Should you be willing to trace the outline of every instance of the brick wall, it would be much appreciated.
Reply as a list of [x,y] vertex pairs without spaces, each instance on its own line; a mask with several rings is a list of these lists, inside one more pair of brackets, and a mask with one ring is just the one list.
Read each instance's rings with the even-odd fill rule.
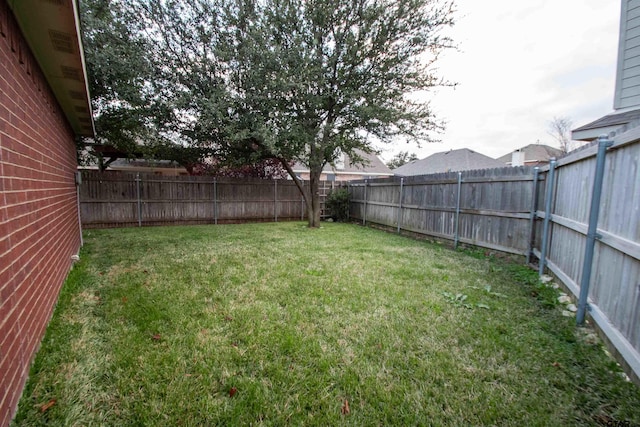
[[0,0],[0,426],[7,425],[14,413],[33,359],[53,310],[61,286],[71,266],[71,256],[77,253],[80,245],[74,177],[76,166],[74,135],[44,78],[21,33],[5,0]]

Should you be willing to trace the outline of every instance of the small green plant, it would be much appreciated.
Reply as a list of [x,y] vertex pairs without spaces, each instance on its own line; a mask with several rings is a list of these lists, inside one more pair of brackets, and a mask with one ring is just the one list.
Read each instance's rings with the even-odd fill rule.
[[[507,298],[507,295],[500,293],[492,291],[492,289],[491,285],[486,285],[484,286],[486,287],[482,288],[488,295],[493,296],[500,298]],[[471,288],[476,289],[481,289],[479,288],[474,286]]]
[[478,308],[487,309],[491,308],[487,305],[482,303],[472,304],[467,301],[468,295],[460,293],[454,295],[454,294],[447,292],[442,293],[446,300],[452,304],[469,309]]
[[467,295],[459,293],[454,295],[454,294],[447,292],[442,292],[443,296],[445,297],[447,301],[455,305],[457,305],[465,308],[470,309],[474,306],[465,302],[468,298]]
[[343,188],[339,188],[331,191],[327,197],[326,202],[326,206],[327,210],[331,213],[331,217],[336,221],[340,222],[344,222],[348,221],[349,215],[349,194],[347,189]]

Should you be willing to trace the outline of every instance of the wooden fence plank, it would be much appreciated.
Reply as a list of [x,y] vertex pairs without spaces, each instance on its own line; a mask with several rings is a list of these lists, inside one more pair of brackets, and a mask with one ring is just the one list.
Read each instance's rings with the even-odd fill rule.
[[[404,178],[402,206],[398,198],[400,181],[398,177],[370,180],[366,186],[367,221],[440,239],[454,240],[454,222],[456,210],[460,212],[457,241],[510,253],[540,256],[543,211],[531,212],[532,206],[545,207],[545,182],[549,167],[540,167],[538,180],[539,184],[534,195],[533,168],[513,168],[463,172],[460,193],[460,204],[457,205],[457,172]],[[629,366],[640,366],[640,360],[637,356],[640,348],[640,195],[640,139],[630,142],[623,133],[607,154],[596,249],[590,287],[589,301],[600,322],[613,322],[602,327],[629,358]],[[557,179],[553,189],[547,262],[549,269],[577,296],[583,267],[589,208],[594,176],[596,147],[592,146],[560,160],[556,169]],[[352,219],[360,219],[364,213],[364,182],[350,183]]]
[[[279,220],[300,220],[306,218],[306,207],[295,183],[285,180],[242,180],[226,178],[200,177],[164,177],[140,174],[141,225],[188,224],[199,224],[223,222],[268,221]],[[84,228],[130,226],[138,224],[138,193],[135,173],[102,173],[85,171],[80,189],[80,210]],[[341,187],[345,182],[323,183],[321,198],[324,218],[331,214],[324,209],[324,200],[332,188]]]

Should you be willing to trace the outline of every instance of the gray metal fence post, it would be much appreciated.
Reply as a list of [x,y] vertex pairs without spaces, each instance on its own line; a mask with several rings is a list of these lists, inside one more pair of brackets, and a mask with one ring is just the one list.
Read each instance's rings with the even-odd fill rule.
[[363,226],[366,225],[366,221],[367,205],[367,192],[368,180],[365,180],[364,191],[364,200],[363,219]]
[[403,186],[404,178],[400,178],[400,186],[399,203],[398,208],[397,233],[400,234],[401,230],[402,214],[402,210],[403,190]]
[[529,241],[526,260],[527,264],[530,264],[534,247],[535,235],[535,222],[538,203],[538,199],[539,183],[538,179],[539,177],[539,167],[535,167],[532,185],[532,197],[530,217],[530,230]]
[[274,180],[274,212],[275,222],[279,221],[278,220],[278,207],[277,188],[277,180]]
[[549,233],[549,228],[551,212],[551,207],[553,202],[552,198],[554,193],[553,189],[555,184],[555,167],[557,162],[555,158],[551,158],[549,166],[549,171],[547,176],[545,200],[545,215],[544,220],[542,241],[539,264],[539,276],[543,276],[548,249]]
[[600,238],[597,232],[597,229],[603,180],[606,155],[606,149],[612,145],[613,141],[607,139],[607,135],[603,135],[598,138],[598,150],[596,160],[596,168],[592,193],[588,227],[580,288],[577,314],[576,315],[576,322],[579,326],[584,323],[585,313],[587,306],[595,243],[596,239]]
[[217,182],[216,178],[214,178],[213,183],[213,195],[214,201],[213,199],[214,205],[214,224],[216,224],[217,226],[218,220],[218,215],[217,196]]
[[457,248],[459,240],[459,224],[460,206],[461,194],[462,172],[458,172],[457,185],[457,198],[455,216],[455,222],[454,227],[455,225],[454,236],[454,248]]
[[142,213],[141,196],[140,181],[141,181],[139,172],[137,173],[135,178],[137,190],[137,205],[138,221],[139,227],[141,227],[142,221]]

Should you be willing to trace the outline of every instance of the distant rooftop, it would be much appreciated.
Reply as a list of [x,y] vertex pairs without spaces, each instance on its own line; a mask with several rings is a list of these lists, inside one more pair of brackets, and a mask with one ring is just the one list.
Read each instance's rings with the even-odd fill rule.
[[[552,157],[558,158],[563,154],[561,150],[544,144],[530,144],[515,151],[524,152],[524,163],[528,165],[534,164],[548,163]],[[513,151],[498,158],[497,160],[507,165],[511,165]]]
[[468,170],[486,169],[504,167],[505,163],[476,152],[466,148],[437,153],[423,159],[413,161],[398,168],[393,170],[394,175],[405,176],[422,175],[447,172],[454,172]]
[[[379,175],[391,176],[393,173],[380,159],[375,153],[366,153],[360,150],[356,150],[357,154],[365,160],[365,165],[357,165],[352,162],[351,158],[347,155],[344,156],[344,163],[339,165],[340,167],[336,163],[335,173],[353,173]],[[301,163],[297,162],[293,167],[293,171],[297,173],[309,171],[309,167]],[[334,172],[333,165],[327,164],[322,171],[327,172]]]

